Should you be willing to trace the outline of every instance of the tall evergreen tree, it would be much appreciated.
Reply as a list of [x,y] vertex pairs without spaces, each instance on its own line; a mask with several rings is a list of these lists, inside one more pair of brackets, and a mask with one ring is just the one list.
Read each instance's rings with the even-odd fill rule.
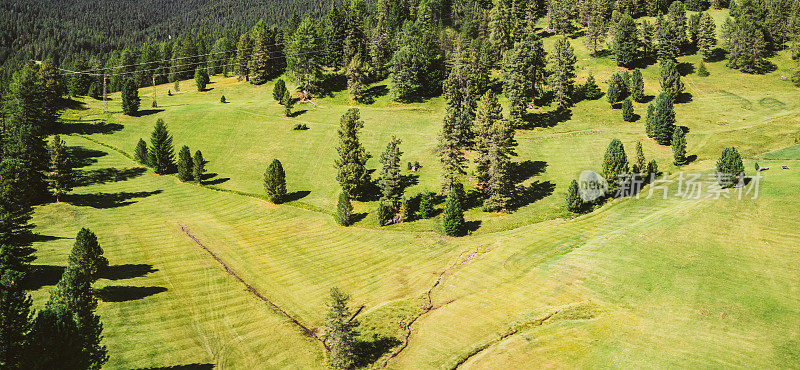
[[366,89],[366,82],[368,74],[364,64],[360,56],[356,54],[348,64],[346,73],[348,84],[348,91],[351,97],[354,101],[359,102],[363,100]]
[[498,55],[502,55],[513,47],[516,36],[514,33],[514,22],[512,9],[513,5],[513,0],[494,0],[492,8],[490,12],[490,21],[489,25],[490,33],[490,40],[494,48]]
[[465,173],[466,158],[464,154],[463,137],[459,118],[461,107],[448,106],[443,121],[442,129],[439,135],[439,143],[437,150],[442,166],[442,189],[446,192],[455,184],[459,182],[459,177]]
[[607,195],[612,195],[617,193],[618,187],[622,181],[626,181],[626,177],[629,173],[629,165],[622,142],[617,139],[613,139],[607,148],[603,161],[602,174],[608,183],[608,191]]
[[89,369],[89,360],[83,350],[83,344],[79,338],[80,332],[72,313],[62,307],[46,308],[38,312],[33,322],[29,340],[30,345],[27,349],[24,364],[33,369]]
[[28,270],[29,264],[35,259],[31,245],[33,236],[31,231],[33,227],[30,223],[33,211],[31,206],[23,196],[23,188],[28,185],[23,174],[23,168],[19,161],[14,159],[7,159],[0,162],[0,270],[10,269],[25,274]]
[[61,196],[67,192],[71,191],[74,180],[74,176],[71,163],[66,151],[65,143],[61,139],[59,135],[55,135],[52,140],[49,148],[51,160],[50,171],[48,174],[48,180],[56,198],[56,202],[60,202]]
[[703,12],[700,17],[697,39],[698,47],[703,56],[704,60],[709,60],[713,54],[713,49],[717,42],[716,33],[716,26],[714,20],[707,12]]
[[417,79],[414,69],[413,55],[409,46],[402,46],[394,53],[391,64],[391,93],[394,98],[399,101],[405,101],[410,99],[420,87],[420,83]]
[[670,145],[675,128],[675,119],[674,104],[671,96],[667,93],[662,92],[656,98],[654,107],[650,124],[653,137],[660,145]]
[[667,17],[670,23],[674,26],[675,32],[676,43],[679,49],[687,45],[687,33],[688,35],[687,19],[684,5],[680,0],[676,0],[671,3],[668,10]]
[[192,161],[193,165],[192,171],[194,180],[195,181],[201,184],[205,173],[205,161],[202,154],[200,150],[197,150],[195,153]]
[[726,41],[724,46],[728,53],[728,66],[749,73],[760,73],[764,69],[766,56],[768,52],[768,45],[765,35],[764,25],[765,13],[761,2],[756,0],[743,0],[738,6],[734,21],[725,23],[723,29]]
[[637,27],[631,15],[625,14],[616,25],[614,33],[614,39],[612,45],[612,49],[615,55],[615,59],[618,66],[629,66],[635,61],[639,45],[638,38],[638,32]]
[[605,40],[606,35],[608,31],[608,20],[606,17],[605,0],[584,0],[584,4],[589,4],[589,10],[587,11],[586,32],[584,39],[585,44],[592,52],[592,56],[597,56],[598,47],[602,45]]
[[277,80],[273,88],[273,97],[275,101],[280,102],[282,101],[283,97],[287,90],[285,83],[285,82],[282,78]]
[[286,188],[286,184],[285,173],[281,163],[278,159],[274,159],[270,164],[267,169],[264,176],[264,186],[267,197],[270,202],[277,204],[281,203],[285,198],[287,193]]
[[147,145],[145,141],[141,137],[135,149],[134,154],[134,159],[138,162],[143,165],[149,165],[149,157]]
[[488,173],[487,188],[489,194],[488,198],[484,201],[483,208],[485,212],[498,212],[507,210],[511,205],[514,189],[511,179],[510,166],[509,158],[502,151],[499,142],[493,142],[489,148],[487,172]]
[[566,38],[559,38],[555,43],[553,52],[550,56],[552,66],[551,83],[555,92],[555,99],[561,109],[567,108],[571,103],[572,95],[574,87],[576,57],[572,48],[569,42]]
[[633,122],[634,118],[634,107],[633,109],[632,99],[629,97],[622,101],[622,116],[624,121],[629,122]]
[[358,321],[352,318],[352,315],[348,306],[349,296],[335,287],[330,289],[330,298],[328,304],[329,310],[326,316],[326,322],[325,341],[329,350],[329,355],[334,365],[340,368],[347,369],[354,367],[356,359],[356,350],[355,343],[356,335],[355,328],[359,325]]
[[344,226],[350,226],[352,223],[352,218],[353,207],[351,203],[349,195],[344,191],[342,191],[339,196],[337,205],[337,209],[336,220],[339,225]]
[[662,91],[669,94],[673,101],[684,91],[684,85],[681,80],[681,76],[677,68],[677,64],[671,60],[660,61],[660,83]]
[[207,85],[210,81],[206,68],[202,67],[196,67],[194,77],[196,85],[198,91],[204,91]]
[[82,228],[78,233],[74,244],[68,259],[68,268],[73,269],[77,269],[82,274],[89,278],[90,282],[95,282],[109,265],[107,258],[103,256],[104,251],[100,245],[96,236],[93,232],[86,228]]
[[462,199],[458,192],[458,184],[450,187],[448,195],[445,202],[444,212],[442,218],[442,225],[444,233],[449,236],[458,236],[462,234],[465,222],[463,212],[462,203]]
[[29,295],[25,293],[21,285],[22,275],[16,271],[0,269],[0,367],[6,369],[26,369],[25,353],[28,348],[29,336],[33,318],[32,301]]
[[475,134],[475,149],[477,153],[475,160],[476,164],[475,173],[477,180],[477,188],[488,195],[489,165],[489,152],[494,140],[495,125],[503,119],[502,112],[502,108],[493,91],[489,90],[482,96],[478,106],[474,128]]
[[188,146],[184,145],[180,150],[178,154],[178,160],[177,164],[178,176],[181,181],[186,182],[193,181],[193,162],[190,150]]
[[294,77],[298,82],[299,87],[302,91],[315,92],[319,89],[322,78],[322,66],[319,59],[318,50],[318,37],[316,27],[312,18],[306,17],[299,25],[287,47],[287,64]]
[[400,157],[402,153],[399,148],[401,141],[393,136],[391,140],[387,145],[386,149],[382,154],[379,161],[382,165],[380,176],[379,185],[381,189],[381,201],[390,204],[397,209],[399,206],[403,191],[402,184],[402,177],[400,173]]
[[597,85],[594,76],[590,73],[587,79],[582,88],[583,97],[589,100],[595,100],[601,97],[603,93]]
[[678,34],[678,30],[675,24],[668,18],[658,18],[656,28],[657,57],[660,62],[663,62],[669,60],[674,62],[680,51],[680,45],[681,39]]
[[718,182],[723,188],[730,188],[743,182],[744,172],[744,166],[740,155],[735,147],[725,147],[717,162],[716,167]]
[[572,7],[574,6],[571,2],[558,0],[550,0],[548,8],[548,25],[556,34],[565,35],[573,30],[572,17],[573,12]]
[[685,133],[682,128],[676,127],[672,138],[671,145],[673,151],[674,161],[675,166],[681,166],[687,164],[686,151],[686,140]]
[[253,41],[248,33],[242,33],[239,39],[237,49],[237,55],[236,70],[239,80],[249,81],[250,77],[250,73],[249,64],[253,47]]
[[285,90],[283,98],[281,99],[281,103],[284,107],[284,113],[286,117],[289,117],[294,104],[294,101],[291,94],[289,90]]
[[641,141],[638,141],[636,147],[636,153],[635,162],[632,166],[632,173],[636,174],[640,174],[645,172],[647,166],[646,159],[644,155]]
[[149,153],[149,165],[154,169],[155,173],[161,175],[166,174],[173,170],[174,166],[174,155],[173,140],[168,131],[167,126],[163,120],[159,118],[156,123],[153,131],[151,135],[151,143]]
[[635,101],[640,103],[644,101],[644,85],[642,73],[639,69],[635,69],[631,76],[631,83],[629,89],[630,97]]
[[44,60],[41,65],[38,72],[41,83],[43,99],[43,103],[42,110],[47,124],[43,127],[46,131],[51,132],[55,129],[58,122],[57,117],[61,106],[60,101],[65,92],[58,68],[51,60]]
[[138,87],[135,82],[132,78],[127,78],[122,88],[121,95],[122,106],[123,112],[127,115],[132,116],[136,114],[140,106],[140,99],[138,93]]
[[358,134],[365,124],[360,118],[360,114],[359,110],[355,108],[351,108],[340,118],[340,126],[338,130],[339,144],[337,149],[338,157],[335,163],[338,170],[337,178],[343,190],[347,192],[350,196],[357,199],[365,196],[371,182],[370,175],[365,166],[370,156],[362,145],[359,140]]

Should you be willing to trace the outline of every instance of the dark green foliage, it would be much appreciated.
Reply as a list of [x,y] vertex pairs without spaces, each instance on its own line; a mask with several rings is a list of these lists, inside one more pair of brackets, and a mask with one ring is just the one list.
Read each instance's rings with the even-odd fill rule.
[[536,35],[531,34],[521,41],[516,43],[513,49],[508,51],[505,60],[504,70],[505,80],[503,90],[509,101],[509,119],[514,127],[519,127],[523,125],[528,103],[537,96],[538,92],[537,88],[543,79],[546,62],[546,54],[543,49],[541,40]]
[[762,73],[767,65],[765,58],[769,52],[768,41],[765,36],[764,20],[766,16],[765,9],[762,2],[754,0],[742,0],[738,7],[733,21],[727,20],[723,27],[723,37],[726,41],[723,45],[728,53],[728,66],[746,73]]
[[648,123],[653,140],[654,139],[661,145],[669,145],[675,130],[675,116],[673,100],[668,93],[662,92],[656,98]]
[[594,76],[590,73],[587,80],[583,86],[583,95],[586,99],[591,100],[595,100],[599,98],[603,95],[602,91],[596,83]]
[[445,234],[449,236],[458,236],[462,234],[465,223],[462,206],[462,198],[458,193],[458,189],[454,185],[451,189],[446,198],[444,212],[442,216],[442,227]]
[[495,126],[503,119],[502,112],[502,107],[493,92],[489,89],[482,97],[478,105],[474,127],[474,147],[477,154],[475,160],[476,165],[475,172],[475,176],[477,180],[477,188],[488,195],[489,168],[489,154],[492,144],[495,140]]
[[426,192],[420,195],[419,208],[417,214],[418,218],[422,219],[426,219],[432,217],[435,213],[434,204],[435,206],[435,194],[431,192]]
[[391,140],[387,145],[386,149],[380,156],[381,169],[380,173],[379,186],[381,190],[381,201],[398,208],[403,191],[402,182],[402,177],[400,173],[400,158],[402,154],[399,148],[401,141],[393,136]]
[[420,84],[414,71],[414,62],[412,52],[408,46],[403,46],[394,53],[391,64],[391,80],[392,82],[391,93],[394,98],[399,101],[408,101],[416,92],[420,88]]
[[135,149],[134,154],[134,159],[138,162],[143,165],[149,165],[149,158],[147,144],[141,137]]
[[347,66],[346,74],[347,78],[348,91],[352,99],[357,102],[361,102],[363,100],[366,89],[366,83],[368,75],[365,64],[362,60],[360,56],[356,55],[353,58]]
[[583,2],[585,8],[586,7],[585,13],[586,31],[584,41],[586,45],[592,52],[592,56],[597,56],[598,47],[604,42],[606,35],[608,31],[609,21],[606,16],[607,6],[605,0],[592,0]]
[[681,80],[681,76],[677,68],[677,64],[671,60],[661,61],[660,72],[660,83],[662,91],[668,93],[674,101],[684,90],[684,85]]
[[646,159],[644,155],[641,141],[638,141],[636,147],[636,158],[635,162],[632,166],[631,171],[634,174],[641,174],[645,172],[647,164]]
[[734,186],[743,181],[744,173],[744,166],[741,157],[735,147],[725,147],[716,165],[717,179],[719,184],[724,188],[729,188]]
[[795,86],[800,87],[800,65],[793,74],[792,77],[792,82],[793,82]]
[[629,14],[624,14],[617,25],[615,26],[614,39],[612,47],[617,65],[622,66],[630,66],[636,59],[639,44],[637,27],[633,19]]
[[552,66],[551,69],[551,85],[554,89],[556,102],[560,108],[565,108],[570,105],[574,86],[575,72],[575,64],[577,61],[572,47],[566,38],[560,38],[555,41],[554,49],[550,57]]
[[622,101],[622,116],[624,121],[629,122],[633,122],[635,115],[632,101],[630,97],[629,97]]
[[227,103],[226,97],[223,94],[220,99],[220,103],[224,103],[223,104]]
[[696,41],[698,49],[703,56],[704,60],[709,60],[712,56],[714,45],[715,47],[717,41],[716,34],[716,25],[712,17],[707,12],[703,12],[700,17],[698,28],[697,40]]
[[286,184],[285,173],[281,163],[278,159],[274,159],[270,164],[267,169],[264,176],[264,186],[267,198],[271,202],[277,204],[282,202],[286,195]]
[[687,19],[684,5],[680,0],[676,0],[671,3],[666,17],[674,27],[675,31],[675,41],[679,50],[687,44],[687,33],[688,35]]
[[682,128],[676,127],[672,138],[671,145],[673,151],[674,161],[675,166],[681,166],[687,164],[686,153],[686,140],[685,133]]
[[70,160],[67,154],[65,144],[59,135],[55,135],[51,142],[50,149],[50,170],[48,174],[48,180],[56,198],[56,202],[60,202],[61,196],[66,193],[72,190],[72,186],[74,182],[74,174]]
[[364,126],[364,122],[360,120],[360,114],[358,109],[351,108],[340,118],[340,126],[338,130],[339,146],[337,147],[338,157],[335,162],[338,169],[337,179],[343,189],[354,199],[365,196],[371,182],[370,175],[365,166],[367,161],[371,157],[365,150],[359,140],[358,133]]
[[317,92],[322,81],[322,68],[320,60],[317,30],[312,18],[307,16],[303,20],[298,27],[286,48],[288,70],[289,69],[298,83],[300,90],[311,92]]
[[285,82],[282,78],[277,80],[273,88],[273,97],[275,101],[277,101],[282,104],[282,101],[285,94],[287,90],[285,83]]
[[280,104],[284,105],[284,110],[285,116],[289,117],[294,104],[294,101],[292,97],[290,91],[286,90]]
[[263,20],[259,20],[250,32],[253,43],[253,49],[249,61],[250,83],[257,85],[264,84],[269,80],[283,73],[286,65],[284,56],[282,31],[274,27],[267,27]]
[[351,226],[353,219],[352,213],[353,211],[353,207],[351,203],[349,195],[343,190],[339,195],[337,206],[337,210],[336,219],[337,223],[342,226]]
[[675,24],[668,18],[659,18],[656,26],[657,32],[656,38],[657,48],[657,56],[659,61],[661,62],[669,60],[674,61],[680,52],[680,43],[682,39],[680,38]]
[[573,179],[570,184],[566,197],[566,201],[567,209],[571,212],[577,213],[582,211],[584,204],[582,199],[580,196],[579,189],[577,181]]
[[68,266],[77,270],[92,282],[98,279],[103,271],[108,267],[108,261],[103,255],[103,250],[100,245],[95,234],[86,228],[82,228],[78,233],[70,255],[68,258]]
[[705,65],[705,63],[699,61],[696,73],[698,77],[706,77],[710,75]]
[[195,181],[201,184],[205,173],[205,161],[202,154],[200,150],[197,150],[194,155],[192,162],[193,163],[192,174]]
[[197,67],[195,70],[194,78],[196,85],[198,91],[204,91],[207,85],[210,81],[208,74],[205,67]]
[[193,162],[192,158],[191,153],[188,146],[184,145],[180,150],[178,156],[177,168],[178,172],[178,176],[181,181],[185,182],[194,181],[193,172]]
[[124,114],[131,116],[136,114],[140,106],[140,99],[138,93],[138,87],[133,79],[128,78],[123,86],[121,94],[122,107]]
[[22,195],[23,189],[28,185],[23,174],[23,168],[18,160],[6,159],[0,163],[0,270],[9,269],[24,273],[28,271],[29,264],[34,260],[33,251],[30,247],[33,236],[31,232],[33,225],[29,224],[33,210],[30,205]]
[[627,96],[628,90],[627,86],[623,77],[625,73],[615,72],[611,77],[606,95],[608,102],[613,106],[617,103],[623,100]]
[[329,311],[326,316],[326,327],[324,340],[328,348],[329,357],[333,365],[340,368],[347,369],[354,367],[356,360],[355,346],[356,334],[355,329],[359,324],[357,320],[352,318],[352,314],[348,306],[349,296],[341,292],[338,288],[335,287],[330,289],[330,298],[328,302]]
[[307,130],[310,128],[304,123],[296,123],[292,128],[292,130],[298,131],[302,131]]
[[648,104],[646,119],[645,123],[646,129],[646,133],[649,138],[654,138],[654,129],[655,123],[654,125],[655,115],[655,108],[653,104]]
[[250,75],[250,71],[249,67],[253,46],[253,40],[247,32],[240,35],[237,46],[236,67],[236,71],[239,80],[245,79],[243,80],[249,81]]
[[148,163],[154,170],[156,174],[166,174],[172,171],[174,167],[174,154],[173,141],[172,137],[169,133],[165,122],[159,118],[151,135],[151,143],[149,151],[149,158]]
[[602,170],[602,175],[608,183],[608,191],[607,195],[612,195],[616,193],[620,181],[624,181],[625,176],[629,174],[629,163],[622,142],[617,139],[613,139],[607,148],[603,161]]
[[652,159],[648,162],[647,167],[647,172],[646,174],[647,178],[651,178],[655,175],[657,175],[661,172],[659,172],[657,162],[654,160],[656,159]]
[[629,89],[630,97],[636,102],[640,103],[644,101],[644,86],[643,77],[639,69],[635,69],[632,74],[631,77]]
[[41,309],[34,320],[29,340],[31,344],[27,352],[26,365],[33,369],[87,369],[89,360],[83,351],[82,344],[79,339],[80,331],[72,313],[62,307]]
[[27,336],[31,329],[33,316],[31,297],[26,294],[21,286],[22,274],[12,270],[0,270],[0,368],[7,369],[25,369],[25,353],[27,341]]
[[379,202],[376,214],[376,218],[379,226],[385,226],[389,225],[393,223],[397,208],[393,205],[387,202],[383,201]]

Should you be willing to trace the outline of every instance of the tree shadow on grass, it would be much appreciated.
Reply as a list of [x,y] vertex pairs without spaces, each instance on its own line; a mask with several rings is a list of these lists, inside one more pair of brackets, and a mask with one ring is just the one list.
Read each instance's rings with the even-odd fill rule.
[[351,219],[350,217],[351,223],[351,224],[355,224],[355,223],[359,222],[364,219],[368,216],[368,212],[362,212],[360,213],[355,213],[351,214]]
[[73,168],[79,168],[83,167],[88,166],[97,162],[97,158],[102,157],[108,155],[106,152],[97,150],[89,149],[79,146],[72,146],[67,148],[67,154],[69,158]]
[[25,290],[37,290],[45,286],[53,286],[57,284],[66,268],[62,266],[44,265],[32,265],[23,284]]
[[139,277],[158,271],[156,268],[155,270],[151,264],[124,264],[122,265],[114,265],[106,267],[100,274],[100,277],[109,280],[121,280]]
[[140,110],[136,112],[136,113],[131,116],[135,117],[142,117],[151,115],[159,113],[164,111],[164,109],[148,109],[146,110]]
[[678,95],[676,99],[676,103],[687,103],[691,102],[693,99],[692,93],[684,92]]
[[470,221],[466,221],[464,224],[463,230],[466,235],[468,235],[474,232],[479,229],[479,228],[482,223],[482,221],[478,220],[474,220]]
[[147,287],[129,286],[107,286],[96,291],[97,296],[104,302],[122,302],[142,299],[159,293],[167,291],[168,288],[151,286]]
[[216,177],[219,175],[216,173],[207,173],[203,175],[203,180],[200,182],[205,185],[217,185],[226,182],[230,180],[230,178],[226,177]]
[[81,171],[77,174],[74,186],[85,186],[95,184],[102,184],[110,182],[115,182],[124,181],[138,177],[145,173],[146,169],[142,167],[134,167],[126,169],[106,168],[85,171]]
[[44,242],[58,240],[70,239],[71,238],[54,236],[39,234],[34,234],[32,240],[32,242],[36,243],[39,242]]
[[686,62],[682,62],[677,64],[677,68],[678,72],[681,76],[686,76],[692,73],[694,73],[695,69],[694,65],[690,63]]
[[62,99],[58,102],[58,106],[63,109],[72,110],[87,110],[88,108],[85,102],[68,98]]
[[546,161],[537,161],[525,160],[525,161],[513,163],[511,165],[511,180],[515,183],[520,183],[534,176],[544,173],[548,165]]
[[71,122],[65,122],[58,130],[60,134],[80,134],[84,135],[99,134],[110,134],[122,130],[125,126],[115,123],[108,123],[101,121],[73,121]]
[[194,363],[196,364],[179,365],[159,367],[140,368],[140,370],[212,370],[215,366],[212,364],[206,364]]
[[359,368],[368,366],[372,364],[382,356],[387,353],[393,348],[402,343],[398,338],[386,337],[378,335],[374,335],[374,337],[367,340],[361,339],[357,339],[354,344],[354,350],[356,357],[355,367]]
[[530,113],[526,115],[523,129],[530,129],[538,127],[545,128],[550,128],[555,126],[559,123],[568,121],[572,117],[572,113],[570,109],[557,109],[552,111],[537,113]]
[[303,110],[298,110],[290,113],[287,117],[294,118],[306,113],[309,110],[305,109],[301,109]]
[[366,104],[371,104],[375,102],[379,98],[388,94],[390,92],[386,84],[379,85],[373,86],[364,91],[361,99],[361,103]]
[[299,200],[309,195],[311,191],[293,191],[295,192],[288,193],[284,198],[283,202],[290,202]]
[[86,206],[98,209],[104,209],[115,208],[130,205],[136,202],[132,199],[140,198],[144,198],[162,193],[161,189],[154,191],[106,193],[76,194],[68,194],[64,197],[66,202],[79,207]]
[[555,184],[549,181],[539,182],[541,181],[536,181],[527,186],[518,186],[517,191],[516,201],[513,206],[514,210],[520,208],[542,199],[552,194],[555,189]]

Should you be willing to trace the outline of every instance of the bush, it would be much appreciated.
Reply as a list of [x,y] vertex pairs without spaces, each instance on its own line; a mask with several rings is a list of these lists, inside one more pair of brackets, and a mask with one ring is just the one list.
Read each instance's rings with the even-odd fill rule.
[[306,124],[302,123],[298,123],[293,126],[293,130],[308,130],[308,126]]
[[729,188],[739,183],[743,179],[744,173],[744,168],[741,156],[734,147],[726,147],[718,160],[716,165],[717,179],[719,184],[724,188]]
[[224,104],[225,103],[227,103],[226,98],[223,94],[220,99],[220,102]]
[[566,199],[567,209],[571,212],[577,213],[581,211],[584,205],[583,201],[580,196],[579,191],[578,184],[576,180],[572,180],[569,187],[567,192]]
[[709,76],[709,73],[707,69],[706,68],[705,63],[701,62],[700,62],[696,72],[697,76],[701,77],[705,77]]

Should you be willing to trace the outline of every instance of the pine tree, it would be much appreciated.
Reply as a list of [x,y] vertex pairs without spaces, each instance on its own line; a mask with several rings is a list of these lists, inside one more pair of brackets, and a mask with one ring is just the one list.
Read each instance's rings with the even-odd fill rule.
[[286,189],[286,184],[285,173],[281,163],[278,159],[274,159],[268,167],[264,176],[264,186],[267,198],[271,202],[277,204],[281,203],[285,197],[287,192]]
[[709,76],[709,73],[704,63],[702,61],[698,63],[697,71],[696,72],[697,76],[701,77],[705,77]]
[[675,119],[674,104],[672,98],[668,93],[662,92],[657,96],[653,110],[652,116],[651,127],[652,137],[661,145],[670,145],[675,126]]
[[55,135],[49,148],[51,160],[50,171],[48,174],[48,180],[56,198],[56,202],[60,202],[61,196],[65,193],[71,191],[74,180],[74,176],[69,158],[66,152],[65,143],[61,140],[59,135]]
[[420,87],[420,83],[417,79],[414,69],[413,55],[409,46],[403,46],[394,53],[391,64],[391,93],[394,98],[399,101],[407,101],[415,94]]
[[648,57],[655,55],[656,49],[656,30],[652,23],[647,20],[643,20],[640,25],[639,34],[640,44],[642,48],[643,56]]
[[147,144],[141,137],[135,149],[134,153],[134,157],[136,161],[143,165],[149,165],[149,158]]
[[239,39],[237,49],[237,57],[236,70],[238,75],[238,79],[241,80],[249,81],[250,75],[249,64],[253,47],[253,41],[248,33],[242,33]]
[[680,52],[680,38],[675,24],[668,18],[665,19],[659,18],[656,28],[657,32],[656,38],[657,48],[657,55],[659,62],[669,61],[674,61]]
[[572,17],[572,8],[573,6],[570,2],[557,0],[550,0],[548,8],[548,25],[556,34],[565,35],[573,30]]
[[386,149],[380,157],[380,162],[382,166],[380,175],[379,184],[381,191],[381,201],[390,205],[396,209],[399,206],[403,191],[402,184],[402,177],[400,173],[400,158],[402,154],[399,148],[401,141],[393,136],[391,140],[387,145]]
[[633,122],[634,118],[634,110],[631,98],[629,97],[622,101],[622,116],[624,121],[629,122]]
[[201,184],[204,176],[205,170],[205,161],[202,154],[200,150],[197,150],[195,153],[192,161],[193,165],[192,171],[192,175],[195,181]]
[[716,167],[718,182],[722,188],[729,188],[741,183],[743,181],[744,173],[744,166],[740,155],[735,147],[725,147],[717,162]]
[[348,369],[355,366],[356,356],[355,340],[356,336],[355,328],[359,325],[358,321],[353,318],[348,306],[349,296],[341,292],[338,288],[335,287],[330,289],[330,298],[328,304],[329,310],[326,316],[326,320],[325,341],[329,350],[329,356],[333,364],[339,368]]
[[606,13],[604,7],[606,1],[600,0],[584,0],[584,3],[589,4],[588,18],[586,24],[586,32],[584,40],[587,47],[592,51],[592,56],[597,56],[598,46],[604,42],[606,34],[608,31],[608,21],[605,15]]
[[207,72],[205,67],[196,67],[194,77],[196,85],[198,91],[205,91],[206,87],[210,80]]
[[172,137],[169,133],[165,122],[159,118],[151,135],[151,142],[149,154],[149,165],[154,169],[155,173],[161,175],[166,174],[173,170],[174,166],[174,154],[173,141]]
[[636,147],[636,160],[632,167],[632,173],[636,174],[640,174],[646,171],[646,165],[647,167],[646,159],[644,155],[641,141],[638,141]]
[[223,94],[220,99],[220,103],[225,104],[227,103],[226,97]]
[[697,39],[699,51],[702,53],[704,60],[709,60],[713,54],[713,49],[717,42],[716,33],[716,26],[714,20],[707,12],[703,12],[700,17]]
[[635,101],[640,103],[644,101],[644,85],[642,73],[639,69],[635,69],[631,76],[631,83],[629,87],[630,97]]
[[123,112],[127,115],[132,116],[137,113],[140,106],[140,99],[138,94],[138,90],[137,86],[135,82],[132,78],[128,78],[123,86],[121,93],[122,106]]
[[29,345],[26,349],[24,364],[33,369],[86,369],[89,361],[83,352],[82,344],[79,338],[79,330],[73,315],[67,310],[61,307],[46,308],[38,312],[34,320],[28,341]]
[[19,161],[14,159],[7,159],[0,162],[0,270],[10,269],[25,274],[28,270],[29,265],[35,258],[31,246],[33,235],[31,231],[33,227],[30,223],[33,210],[27,200],[22,196],[24,187],[29,186],[23,175],[23,168]]
[[671,60],[666,60],[661,62],[660,71],[660,83],[662,91],[669,94],[673,101],[684,91],[684,85],[681,80],[681,76],[677,68],[677,64]]
[[629,66],[635,61],[639,45],[638,38],[638,31],[635,23],[633,19],[630,15],[626,14],[621,18],[619,23],[615,26],[614,39],[612,45],[612,49],[615,55],[615,59],[618,66]]
[[370,175],[365,166],[370,156],[359,141],[358,132],[364,127],[364,122],[360,120],[360,113],[358,109],[351,108],[340,118],[340,126],[338,130],[339,146],[337,147],[338,157],[335,164],[338,169],[337,180],[340,184],[343,190],[347,192],[352,198],[357,199],[366,195],[367,189],[371,182]]
[[477,188],[488,195],[489,165],[489,152],[494,140],[495,125],[503,119],[502,112],[502,108],[493,91],[489,90],[482,97],[478,105],[474,128],[475,134],[475,141],[474,145],[476,153],[475,164],[476,162],[475,175],[477,179]]
[[178,176],[181,181],[186,182],[193,181],[193,163],[191,153],[188,146],[184,145],[180,150],[178,156],[177,168],[178,170]]
[[459,119],[460,111],[463,107],[458,107],[448,106],[443,121],[442,129],[439,135],[439,144],[437,149],[442,167],[442,190],[449,191],[452,186],[459,181],[459,177],[465,173],[466,159],[464,154],[463,135]]
[[768,52],[768,44],[765,37],[764,20],[766,16],[764,8],[760,2],[755,0],[745,0],[739,5],[733,22],[726,22],[723,27],[724,38],[729,39],[724,46],[728,53],[728,66],[746,73],[759,73],[763,71],[765,64],[765,58]]
[[359,102],[364,98],[364,94],[366,90],[366,86],[365,84],[367,77],[367,72],[364,64],[360,56],[356,55],[348,64],[346,74],[348,82],[348,91],[351,97],[354,101]]
[[277,80],[273,88],[273,96],[274,100],[282,104],[282,100],[287,90],[285,83],[285,82],[282,78]]
[[279,75],[284,70],[283,59],[283,51],[279,44],[282,40],[278,36],[278,31],[265,25],[263,20],[259,20],[250,32],[253,42],[253,48],[249,62],[249,68],[251,76],[250,82],[255,85],[260,85],[265,83],[274,76]]
[[316,92],[322,80],[322,67],[319,58],[317,41],[318,37],[315,25],[313,19],[307,16],[299,25],[287,47],[287,64],[294,77],[298,82],[299,87],[301,91]]
[[342,191],[339,196],[337,206],[337,215],[336,220],[339,225],[344,226],[350,226],[352,223],[352,217],[353,207],[351,203],[349,195],[344,191]]
[[581,212],[584,206],[583,200],[580,196],[579,189],[577,181],[573,179],[570,184],[566,197],[567,208],[570,212],[577,213]]
[[25,293],[21,285],[22,277],[20,273],[10,270],[0,270],[0,367],[6,369],[26,369],[24,354],[28,348],[28,336],[31,329],[33,316],[32,309],[32,301],[29,295]]
[[682,128],[676,127],[672,138],[671,145],[673,151],[674,161],[675,166],[682,166],[687,163],[686,154],[686,140],[685,133]]
[[599,99],[603,95],[602,91],[596,83],[594,76],[590,73],[587,80],[583,86],[583,94],[586,99],[593,100]]
[[449,236],[457,236],[461,235],[465,223],[462,206],[462,201],[461,197],[458,193],[457,187],[455,185],[451,187],[445,202],[445,207],[442,219],[442,224],[444,233]]
[[286,117],[292,116],[291,115],[291,111],[293,107],[294,103],[294,101],[292,97],[290,91],[286,90],[280,104],[284,105],[284,113]]
[[487,212],[499,212],[507,210],[510,206],[512,199],[514,188],[510,177],[509,164],[509,158],[503,153],[499,143],[493,142],[489,149],[487,170],[488,176],[486,189],[487,188],[489,196],[484,202],[483,210]]
[[626,176],[629,174],[629,165],[622,142],[617,139],[613,139],[607,148],[603,161],[602,174],[608,183],[608,194],[616,194],[621,181],[625,181]]
[[63,84],[62,84],[59,70],[53,62],[49,60],[44,60],[39,69],[39,78],[41,82],[42,99],[43,103],[42,109],[46,122],[44,129],[49,132],[54,131],[58,122],[57,117],[61,106],[60,102],[65,91]]
[[100,245],[95,234],[86,228],[82,228],[78,233],[70,255],[68,258],[68,268],[73,268],[78,270],[84,275],[88,277],[91,282],[96,281],[108,266],[108,260],[103,255],[103,250]]
[[571,100],[574,86],[575,72],[575,64],[577,61],[572,48],[569,42],[566,38],[559,38],[555,43],[553,52],[550,56],[552,66],[551,71],[552,84],[555,94],[556,101],[561,109],[569,107]]

